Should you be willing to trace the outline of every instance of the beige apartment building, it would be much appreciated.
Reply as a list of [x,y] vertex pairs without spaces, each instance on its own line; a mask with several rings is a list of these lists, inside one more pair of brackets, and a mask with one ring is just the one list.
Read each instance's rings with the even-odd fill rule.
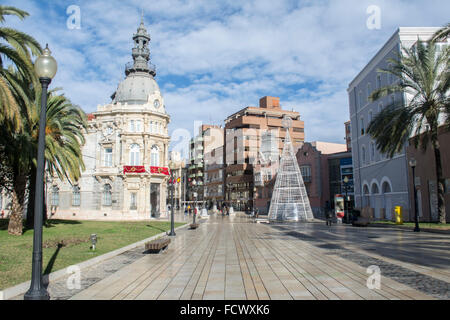
[[224,161],[226,165],[225,174],[225,201],[237,210],[245,210],[253,207],[255,197],[258,191],[254,181],[254,167],[260,160],[267,161],[277,161],[283,149],[286,132],[282,125],[283,116],[289,116],[292,120],[292,127],[289,132],[295,149],[297,149],[304,143],[304,123],[300,118],[300,113],[293,111],[289,111],[281,109],[279,98],[266,96],[260,99],[258,108],[250,106],[242,109],[228,117],[225,121],[225,132]]
[[[215,149],[223,146],[223,127],[216,125],[200,125],[198,135],[191,139],[190,144],[190,156],[187,174],[188,176],[188,200],[190,201],[194,200],[194,192],[197,192],[197,201],[206,202],[205,173],[205,155],[210,153]],[[194,179],[197,182],[196,187],[191,186]]]

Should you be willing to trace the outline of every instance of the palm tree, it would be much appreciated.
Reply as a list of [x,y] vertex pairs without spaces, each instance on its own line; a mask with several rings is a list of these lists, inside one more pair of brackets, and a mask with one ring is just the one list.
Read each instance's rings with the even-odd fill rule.
[[[24,79],[36,86],[38,85],[38,80],[34,72],[31,59],[31,55],[39,56],[42,52],[42,49],[38,42],[32,37],[24,33],[14,29],[6,27],[0,27],[0,125],[8,125],[10,130],[17,132],[22,129],[21,116],[21,101],[29,99],[21,88],[17,83],[17,78],[16,71]],[[0,5],[0,23],[4,23],[6,15],[14,15],[23,20],[29,14],[25,11],[9,6]],[[11,66],[14,68],[7,68]]]
[[450,23],[448,23],[448,24],[436,32],[433,36],[431,40],[432,42],[436,42],[444,40],[450,36]]
[[392,69],[382,69],[378,71],[395,75],[400,80],[392,85],[381,88],[373,92],[370,97],[371,102],[394,92],[403,92],[407,98],[406,105],[402,103],[389,105],[378,114],[369,125],[368,132],[375,140],[378,149],[392,158],[396,152],[402,152],[406,141],[412,136],[415,147],[420,147],[425,150],[430,140],[435,157],[436,176],[438,183],[438,207],[440,223],[446,223],[444,196],[444,187],[440,147],[438,139],[438,130],[439,122],[442,117],[450,123],[449,102],[449,92],[450,78],[449,63],[450,49],[446,46],[441,52],[437,52],[433,42],[427,43],[420,41],[411,48],[403,48],[397,59],[388,59],[392,65]]
[[[81,177],[81,172],[85,170],[85,166],[82,157],[81,147],[86,142],[83,133],[87,128],[87,121],[85,113],[77,106],[73,105],[69,99],[63,95],[57,95],[58,88],[49,92],[47,108],[45,158],[47,171],[51,177],[56,176],[61,180],[67,179],[72,184],[76,182]],[[27,212],[27,228],[33,228],[34,206],[34,202],[30,199],[34,199],[35,189],[37,148],[38,134],[39,109],[37,108],[40,104],[40,99],[37,99],[32,115],[32,125],[33,155],[29,187],[29,198]]]

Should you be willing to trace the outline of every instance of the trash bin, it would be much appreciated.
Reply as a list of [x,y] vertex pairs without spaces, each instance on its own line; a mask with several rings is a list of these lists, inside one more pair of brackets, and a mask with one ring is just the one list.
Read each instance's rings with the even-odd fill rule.
[[403,224],[403,220],[402,213],[403,215],[402,208],[401,206],[395,206],[395,218],[396,224],[400,224],[399,225]]

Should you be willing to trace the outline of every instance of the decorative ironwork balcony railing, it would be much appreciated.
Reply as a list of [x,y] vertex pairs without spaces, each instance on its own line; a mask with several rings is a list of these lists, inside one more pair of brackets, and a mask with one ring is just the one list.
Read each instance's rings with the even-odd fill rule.
[[149,72],[152,76],[156,76],[156,69],[155,65],[151,63],[147,63],[147,67],[146,68],[142,68],[138,66],[135,66],[134,62],[127,62],[125,66],[125,74],[127,75],[131,72],[141,71],[144,72]]

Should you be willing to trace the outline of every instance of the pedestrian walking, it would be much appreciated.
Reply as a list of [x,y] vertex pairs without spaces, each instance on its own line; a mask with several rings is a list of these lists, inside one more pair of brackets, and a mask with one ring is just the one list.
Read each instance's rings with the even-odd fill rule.
[[333,211],[330,206],[328,200],[326,203],[325,212],[326,224],[327,226],[331,226],[332,224],[333,215]]

